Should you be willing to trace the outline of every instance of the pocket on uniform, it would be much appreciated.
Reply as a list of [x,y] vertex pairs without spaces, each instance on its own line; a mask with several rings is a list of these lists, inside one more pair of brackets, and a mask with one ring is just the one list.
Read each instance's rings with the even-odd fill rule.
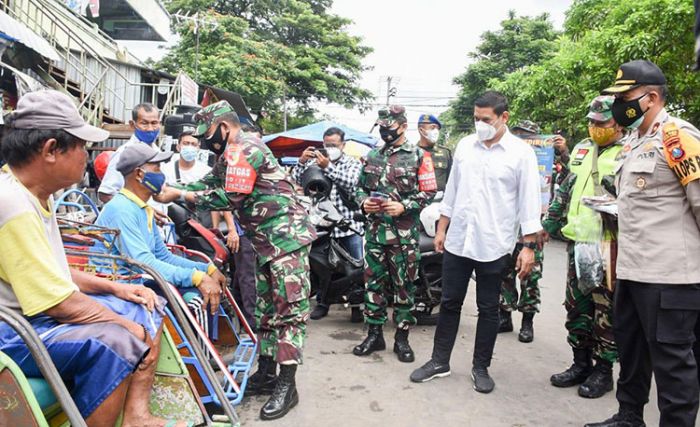
[[395,185],[399,193],[408,193],[416,190],[417,188],[416,181],[417,183],[417,170],[414,168],[408,168],[398,167],[393,169],[392,176]]
[[363,170],[364,176],[364,187],[370,190],[376,190],[378,187],[382,172],[382,170],[380,167],[373,165],[366,165]]
[[657,326],[656,337],[658,342],[672,344],[684,344],[692,342],[695,340],[694,330],[698,315],[698,309],[700,309],[700,292],[696,289],[685,289],[680,287],[677,289],[665,289],[660,292],[660,308],[657,314]]

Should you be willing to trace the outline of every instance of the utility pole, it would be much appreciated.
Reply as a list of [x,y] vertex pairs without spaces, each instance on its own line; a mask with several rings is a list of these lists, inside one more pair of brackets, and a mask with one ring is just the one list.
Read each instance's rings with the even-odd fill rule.
[[210,27],[213,31],[217,26],[217,22],[204,16],[200,17],[200,12],[198,11],[192,17],[188,14],[181,14],[179,10],[171,16],[180,24],[183,22],[191,22],[194,26],[193,32],[195,36],[195,52],[194,75],[194,80],[197,81],[198,79],[199,47],[200,39],[200,29],[204,27]]
[[390,106],[391,100],[390,102],[391,97],[395,97],[397,93],[397,88],[391,84],[398,83],[399,78],[395,78],[394,76],[384,76],[380,78],[386,81],[386,106]]
[[287,120],[287,102],[286,91],[285,89],[283,96],[283,120],[284,130],[286,133],[288,127]]

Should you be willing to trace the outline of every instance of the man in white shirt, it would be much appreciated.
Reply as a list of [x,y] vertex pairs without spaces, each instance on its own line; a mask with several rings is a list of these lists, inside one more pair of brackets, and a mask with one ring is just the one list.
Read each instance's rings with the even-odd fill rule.
[[440,209],[441,214],[434,242],[436,251],[444,252],[443,267],[443,291],[439,319],[435,334],[432,357],[426,364],[412,373],[412,382],[423,382],[450,374],[449,360],[458,331],[461,309],[472,272],[476,271],[478,315],[472,373],[475,391],[490,393],[495,385],[488,373],[499,325],[499,301],[501,280],[518,237],[518,230],[522,229],[524,247],[515,264],[521,279],[529,274],[535,262],[536,233],[541,230],[540,217],[540,181],[536,156],[533,149],[525,142],[511,134],[506,125],[509,117],[507,99],[498,92],[488,91],[475,101],[474,116],[476,133],[463,138],[457,146],[452,167]]

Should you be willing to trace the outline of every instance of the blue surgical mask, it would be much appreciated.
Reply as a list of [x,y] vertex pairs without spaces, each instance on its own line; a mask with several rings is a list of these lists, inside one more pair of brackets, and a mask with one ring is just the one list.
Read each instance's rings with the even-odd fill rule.
[[155,130],[148,131],[142,130],[137,127],[134,131],[134,134],[137,139],[142,142],[150,145],[156,140],[158,136],[160,131],[159,129]]
[[152,172],[144,171],[144,176],[142,180],[141,179],[141,184],[147,188],[154,194],[158,194],[161,192],[166,180],[166,176],[161,172]]
[[196,160],[199,150],[197,147],[193,146],[182,146],[180,150],[180,155],[183,160],[187,162],[191,162],[195,160]]

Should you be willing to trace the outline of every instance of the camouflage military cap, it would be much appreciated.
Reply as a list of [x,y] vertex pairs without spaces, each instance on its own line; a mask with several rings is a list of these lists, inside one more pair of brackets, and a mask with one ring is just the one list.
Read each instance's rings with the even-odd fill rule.
[[601,95],[594,98],[589,107],[589,113],[587,114],[587,118],[595,121],[602,122],[606,122],[612,119],[612,106],[615,100],[615,97],[610,95]]
[[398,105],[391,105],[391,106],[380,109],[378,113],[378,117],[376,123],[377,124],[383,127],[388,127],[393,125],[397,120],[404,124],[407,120],[405,107]]
[[523,120],[511,129],[515,132],[519,131],[527,133],[536,134],[540,134],[541,130],[540,126],[536,123],[532,121],[528,120]]
[[195,128],[194,137],[200,137],[204,135],[217,117],[230,113],[234,115],[238,120],[238,116],[232,106],[227,101],[223,100],[207,106],[198,111],[194,116]]

